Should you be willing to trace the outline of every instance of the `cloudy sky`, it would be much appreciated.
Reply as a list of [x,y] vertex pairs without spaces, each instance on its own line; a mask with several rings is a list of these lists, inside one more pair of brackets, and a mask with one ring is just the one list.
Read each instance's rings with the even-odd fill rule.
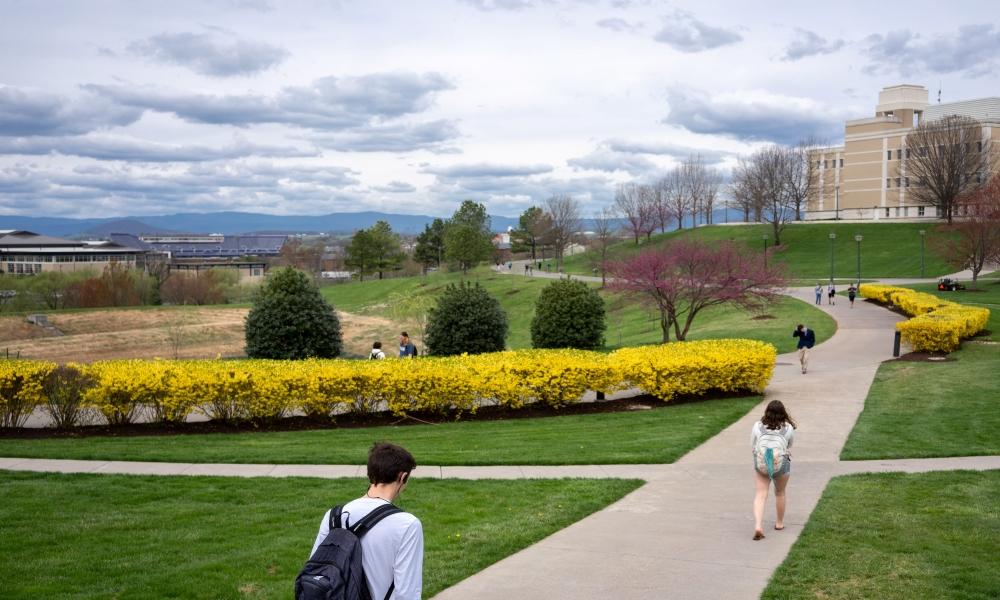
[[0,214],[79,217],[141,215],[230,210],[286,214],[315,214],[364,210],[448,216],[466,198],[485,203],[491,213],[512,216],[556,193],[572,194],[591,212],[611,203],[617,182],[650,180],[693,152],[727,170],[738,155],[770,142],[789,143],[810,135],[838,143],[845,119],[872,116],[879,88],[900,83],[921,84],[948,101],[1000,95],[1000,26],[995,2],[909,2],[905,9],[887,2],[673,2],[610,0],[424,0],[420,2],[365,0],[201,0],[190,2],[0,0]]

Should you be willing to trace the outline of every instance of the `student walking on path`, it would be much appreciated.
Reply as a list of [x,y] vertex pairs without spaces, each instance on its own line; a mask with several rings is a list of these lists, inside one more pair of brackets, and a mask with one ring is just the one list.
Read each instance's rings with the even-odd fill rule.
[[855,299],[856,299],[857,289],[854,285],[851,285],[848,290],[848,295],[850,306],[853,310]]
[[832,282],[827,286],[828,300],[828,305],[835,305],[835,300],[836,292],[834,284]]
[[818,282],[815,288],[815,305],[821,305],[823,289],[822,285]]
[[815,345],[815,332],[802,324],[798,324],[796,329],[793,333],[792,337],[798,337],[797,350],[802,373],[805,374],[807,371],[810,349]]
[[786,505],[786,490],[790,475],[791,463],[790,449],[794,438],[795,423],[788,414],[782,402],[775,399],[769,403],[762,418],[753,425],[751,435],[751,445],[753,452],[754,473],[756,490],[753,505],[753,513],[755,524],[753,540],[760,540],[765,538],[763,527],[764,510],[771,483],[774,482],[776,513],[775,530],[783,530]]

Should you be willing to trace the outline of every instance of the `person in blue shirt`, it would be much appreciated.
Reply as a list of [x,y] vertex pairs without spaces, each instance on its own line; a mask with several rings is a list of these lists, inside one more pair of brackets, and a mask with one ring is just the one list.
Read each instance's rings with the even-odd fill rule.
[[407,332],[403,331],[400,336],[399,351],[399,357],[406,358],[416,356],[417,352],[415,346],[410,340]]
[[799,338],[797,343],[798,355],[801,367],[801,371],[804,375],[807,371],[809,355],[809,350],[815,345],[815,335],[814,331],[806,327],[802,324],[798,324],[796,329],[793,333],[793,337]]

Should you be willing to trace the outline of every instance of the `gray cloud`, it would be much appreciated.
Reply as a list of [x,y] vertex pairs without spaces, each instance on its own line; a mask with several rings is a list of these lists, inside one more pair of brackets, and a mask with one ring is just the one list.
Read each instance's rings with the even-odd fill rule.
[[454,122],[449,120],[437,120],[425,123],[411,124],[375,125],[328,134],[317,135],[310,138],[314,142],[325,148],[340,151],[373,152],[404,152],[422,149],[426,149],[437,152],[448,152],[452,151],[445,143],[458,137],[459,131]]
[[473,7],[479,10],[490,12],[500,10],[511,10],[515,11],[533,7],[533,2],[526,0],[459,0],[463,3]]
[[619,171],[626,172],[632,175],[639,175],[656,170],[658,166],[648,159],[638,155],[625,152],[616,151],[605,145],[603,145],[586,155],[568,160],[567,164],[575,169],[604,171],[609,173]]
[[437,175],[439,179],[463,179],[496,178],[521,177],[551,172],[553,168],[549,165],[509,165],[482,163],[475,164],[462,164],[438,167],[432,166],[424,167],[423,172]]
[[444,77],[436,73],[381,73],[354,77],[324,77],[307,86],[286,87],[273,97],[254,95],[211,95],[172,93],[121,85],[88,85],[84,88],[128,107],[173,114],[188,122],[244,126],[265,123],[274,123],[321,130],[338,130],[366,125],[376,119],[388,119],[423,111],[430,106],[436,93],[454,88]]
[[596,22],[597,26],[619,32],[634,32],[642,28],[642,23],[633,24],[621,18],[606,18]]
[[143,162],[185,162],[208,161],[256,156],[279,157],[310,157],[319,155],[318,150],[253,144],[245,140],[238,140],[226,146],[216,148],[194,145],[170,145],[142,140],[85,136],[64,137],[0,138],[0,154],[17,155],[42,155],[57,154],[107,160]]
[[811,56],[832,53],[842,48],[845,43],[843,39],[828,40],[814,32],[800,28],[796,28],[797,38],[792,41],[786,48],[782,60],[789,61],[796,61]]
[[654,40],[666,44],[679,51],[687,53],[694,53],[736,43],[742,40],[742,36],[735,31],[718,27],[711,26],[696,18],[692,14],[678,10],[673,14],[663,18],[663,28],[654,35]]
[[621,153],[646,154],[669,156],[680,161],[691,156],[700,155],[709,165],[721,162],[732,153],[719,150],[697,148],[666,141],[660,142],[654,142],[613,139],[606,142],[610,150]]
[[904,75],[923,72],[936,74],[959,73],[971,77],[978,77],[997,73],[1000,53],[1000,31],[992,23],[960,26],[955,34],[945,36],[925,37],[906,29],[868,36],[864,41],[869,62],[864,71],[870,74],[881,74],[898,73]]
[[384,193],[410,193],[416,191],[416,187],[408,183],[394,180],[383,186],[377,186],[373,187],[373,190]]
[[669,93],[669,113],[663,122],[680,126],[697,133],[726,135],[745,140],[764,140],[790,144],[809,137],[827,139],[842,134],[843,116],[811,101],[801,99],[763,94],[736,94],[725,96],[713,96],[693,90],[674,90]]
[[100,95],[87,94],[74,100],[47,93],[4,86],[0,90],[0,135],[19,136],[75,135],[97,130],[129,125],[141,117],[142,111],[134,107],[122,106]]
[[180,65],[204,75],[215,77],[228,77],[253,75],[282,63],[290,55],[285,49],[264,43],[240,39],[229,42],[221,40],[219,36],[211,33],[163,33],[144,40],[134,42],[127,47],[129,51],[157,62]]

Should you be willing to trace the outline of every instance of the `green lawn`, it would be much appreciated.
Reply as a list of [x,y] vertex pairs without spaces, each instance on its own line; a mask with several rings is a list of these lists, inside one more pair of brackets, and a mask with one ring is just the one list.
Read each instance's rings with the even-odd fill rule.
[[[196,598],[200,599],[290,598],[295,576],[308,556],[325,509],[361,495],[367,483],[359,479],[257,478],[124,476],[17,473],[0,471],[0,597],[99,599]],[[416,480],[397,502],[422,520],[425,536],[424,597],[429,597],[495,562],[600,509],[635,489],[641,482],[630,480],[566,480],[497,481]]]
[[[933,223],[866,223],[860,224],[832,223],[800,224],[789,224],[781,234],[782,247],[773,253],[773,259],[786,264],[791,275],[798,278],[830,278],[831,231],[837,236],[833,244],[834,278],[857,278],[857,244],[853,237],[857,234],[864,236],[861,245],[862,278],[920,277],[920,230],[928,231],[925,246],[925,276],[934,277],[954,271],[934,251],[930,239],[938,234]],[[769,234],[769,248],[773,248],[773,234],[769,225],[712,225],[653,236],[653,244],[679,236],[686,236],[713,242],[728,240],[740,241],[755,251],[763,251],[763,234]],[[590,252],[566,258],[565,272],[590,274],[595,264],[596,254]],[[642,245],[636,247],[630,239],[612,247],[612,255],[616,257],[626,256],[646,247]]]
[[535,465],[653,463],[671,463],[746,414],[761,398],[756,396],[672,405],[652,409],[612,413],[488,421],[451,422],[442,424],[264,433],[181,435],[174,436],[69,438],[32,440],[0,439],[0,456],[19,457],[214,463],[364,464],[370,444],[378,440],[389,440],[407,447],[424,465]]
[[[348,283],[323,287],[323,294],[336,308],[349,312],[387,317],[398,322],[420,341],[417,315],[425,313],[445,286],[463,280],[462,273],[437,273],[426,276]],[[826,314],[807,303],[785,298],[765,311],[775,319],[760,320],[742,310],[729,307],[720,307],[705,311],[697,317],[687,339],[700,339],[746,337],[773,343],[781,353],[793,351],[795,344],[789,333],[797,322],[810,322],[820,343],[835,332],[835,322]],[[482,267],[464,278],[479,283],[500,302],[508,316],[510,328],[507,344],[510,348],[530,348],[530,325],[538,295],[551,280],[496,274]],[[657,343],[662,339],[657,311],[642,305],[638,299],[601,291],[607,307],[606,347],[611,348]]]
[[882,363],[867,397],[864,409],[849,437],[840,457],[846,460],[991,455],[1000,454],[1000,411],[998,407],[1000,384],[1000,346],[965,341],[961,349],[951,354],[954,361],[936,363],[897,361]]
[[831,481],[801,535],[761,596],[765,599],[856,599],[903,600],[949,598],[975,600],[992,600],[1000,597],[1000,569],[996,568],[1000,550],[1000,517],[996,508],[1000,490],[1000,472],[949,471],[923,474],[870,474],[839,477]]
[[[916,284],[903,286],[908,288],[933,294],[939,297],[959,303],[990,308],[991,314],[986,328],[992,333],[986,339],[1000,340],[1000,280],[992,278],[986,278],[979,281],[976,289],[970,289],[953,292],[944,292],[938,291],[935,284]],[[962,282],[971,288],[971,281]]]

